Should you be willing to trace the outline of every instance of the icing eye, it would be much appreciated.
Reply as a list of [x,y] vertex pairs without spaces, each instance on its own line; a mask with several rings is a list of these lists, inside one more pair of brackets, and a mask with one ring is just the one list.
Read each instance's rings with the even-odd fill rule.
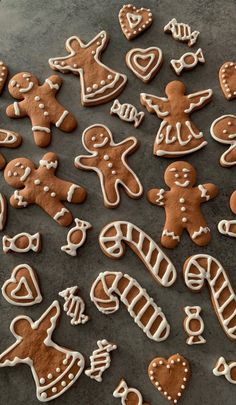
[[188,176],[188,174],[184,174],[184,176],[182,177],[187,178]]
[[96,137],[94,135],[91,139],[93,140],[91,141],[95,141],[96,139]]
[[105,136],[104,135],[102,132],[100,135],[101,138]]
[[174,178],[179,178],[179,174],[176,173],[174,176],[176,177]]
[[16,86],[18,88],[20,88],[20,84],[17,83]]

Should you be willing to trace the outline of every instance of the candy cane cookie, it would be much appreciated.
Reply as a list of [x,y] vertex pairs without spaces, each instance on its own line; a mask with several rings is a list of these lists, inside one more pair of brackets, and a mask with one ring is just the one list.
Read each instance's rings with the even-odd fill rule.
[[149,338],[158,342],[165,340],[169,335],[170,331],[170,327],[162,310],[156,304],[153,300],[135,279],[126,274],[119,272],[105,271],[107,272],[100,273],[93,284],[90,292],[90,296],[92,301],[100,312],[108,315],[116,312],[119,308],[119,299],[126,306],[129,313],[136,323]]
[[122,378],[121,380],[116,388],[113,393],[114,398],[120,398],[121,402],[122,405],[149,405],[148,403],[144,402],[143,403],[143,399],[142,395],[138,389],[131,387],[128,386],[126,381]]
[[125,221],[116,221],[108,224],[103,228],[100,234],[99,239],[100,246],[103,252],[109,257],[115,259],[121,258],[125,253],[125,243],[137,254],[156,281],[164,287],[169,287],[175,282],[177,274],[175,267],[170,260],[159,247],[150,236],[149,236],[142,230],[132,223]]
[[227,337],[233,340],[236,340],[236,297],[230,281],[225,270],[218,260],[209,255],[203,254],[199,254],[190,257],[185,262],[183,270],[184,274],[185,283],[189,289],[195,292],[201,291],[204,285],[204,281],[207,281],[208,287],[210,291],[211,299],[213,306],[219,321]]

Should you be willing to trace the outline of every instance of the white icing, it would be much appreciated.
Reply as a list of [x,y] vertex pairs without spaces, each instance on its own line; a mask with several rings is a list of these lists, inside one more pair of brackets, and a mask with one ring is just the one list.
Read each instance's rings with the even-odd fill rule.
[[32,131],[40,131],[48,133],[52,132],[50,130],[50,128],[41,126],[33,126],[32,129]]
[[132,398],[134,398],[134,404],[137,405],[143,405],[143,399],[141,393],[135,388],[128,387],[128,386],[125,380],[123,378],[113,393],[113,395],[115,398],[119,398],[121,399],[121,403],[122,405],[126,405],[128,403],[126,402],[129,395],[130,394],[132,394]]
[[54,168],[55,169],[57,168],[58,162],[57,160],[53,161],[45,160],[46,159],[41,159],[39,163],[40,165],[40,167],[46,167],[48,169]]
[[31,168],[30,167],[26,167],[24,173],[20,178],[21,181],[23,182],[27,179],[31,172]]
[[137,128],[141,123],[145,115],[144,112],[138,112],[136,108],[131,104],[126,103],[122,104],[120,104],[118,99],[116,99],[113,104],[110,110],[111,115],[112,114],[116,114],[123,120],[127,122],[134,122],[134,127]]
[[[187,114],[191,113],[193,110],[199,107],[207,100],[212,97],[213,92],[211,89],[207,89],[207,90],[197,92],[187,95],[187,97],[190,101],[190,107],[183,111]],[[191,103],[191,99],[195,99],[197,96],[197,100],[192,102]]]
[[162,233],[162,236],[166,236],[170,237],[174,240],[176,240],[180,241],[180,239],[179,235],[176,235],[173,231],[169,231],[166,229],[164,229]]
[[[175,281],[177,276],[176,269],[170,260],[153,240],[143,231],[135,225],[129,222],[123,221],[116,221],[108,224],[103,228],[99,236],[99,244],[102,249],[109,257],[118,259],[122,257],[124,253],[124,241],[128,244],[134,252],[138,252],[138,255],[157,282],[161,284],[162,286],[167,287],[171,286]],[[134,231],[139,234],[139,239],[136,243],[132,237]],[[162,263],[165,263],[165,270],[160,277],[159,273]],[[148,241],[148,249],[144,254],[143,245],[144,241]],[[152,265],[151,263],[152,255],[156,252],[156,261]],[[127,229],[125,235],[121,230],[123,224]],[[113,236],[105,236],[111,229]]]
[[85,304],[83,299],[79,296],[78,295],[78,288],[79,287],[75,286],[66,289],[59,293],[59,296],[63,297],[65,301],[63,308],[67,315],[71,318],[70,322],[72,326],[80,324],[85,324],[89,320],[88,316],[84,314],[85,308]]
[[[170,62],[171,65],[174,69],[178,76],[184,69],[188,70],[192,69],[199,63],[205,63],[205,59],[201,48],[200,48],[195,52],[188,52],[182,55],[180,59],[179,60],[173,59]],[[187,62],[186,60],[189,56],[192,58],[192,62]]]
[[209,227],[204,227],[200,226],[198,231],[193,232],[193,234],[191,236],[193,240],[197,238],[197,237],[202,235],[203,233],[207,234],[206,233],[210,232],[210,231]]
[[127,18],[129,25],[131,29],[135,28],[140,23],[142,19],[142,15],[135,14],[131,13],[127,13]]
[[[145,49],[138,48],[134,48],[129,51],[126,55],[126,62],[128,67],[134,72],[137,77],[144,81],[149,81],[151,78],[153,74],[159,67],[161,63],[163,58],[162,51],[160,48],[156,47],[150,47]],[[150,59],[147,65],[143,66],[138,63],[138,59]],[[150,67],[153,63],[154,60],[155,62],[151,69],[149,69]],[[138,70],[141,70],[142,74],[140,74]],[[145,51],[145,54],[142,53]]]
[[[185,306],[184,310],[187,316],[185,319],[184,324],[184,328],[189,336],[189,338],[185,342],[189,345],[201,344],[206,343],[206,340],[201,336],[204,331],[204,323],[201,316],[200,317],[201,307],[199,306]],[[199,330],[195,331],[190,328],[190,325],[192,321],[198,321],[199,325]]]
[[69,113],[66,109],[62,114],[58,120],[55,124],[56,127],[60,127],[60,126],[63,122],[66,117]]
[[34,84],[33,82],[29,82],[29,83],[28,87],[24,88],[20,88],[19,92],[21,93],[25,93],[28,92],[33,88]]
[[[224,331],[228,337],[234,340],[236,339],[236,326],[231,327],[228,326],[230,322],[234,321],[235,325],[236,325],[236,297],[227,274],[221,264],[212,256],[204,254],[200,254],[191,257],[186,266],[184,273],[185,284],[193,291],[198,291],[202,289],[205,281],[207,282],[210,290],[212,302],[218,318]],[[222,302],[221,297],[221,292],[227,288],[228,298]],[[224,311],[230,303],[232,308],[227,318],[225,318]],[[211,274],[212,267],[217,267],[217,272],[213,278]],[[207,263],[204,268],[199,262],[200,259],[206,259]],[[196,274],[191,271],[192,266],[199,272]],[[216,282],[218,287],[217,292],[215,289]]]
[[174,184],[180,187],[185,188],[189,186],[190,182],[190,181],[187,180],[183,183],[182,183],[178,181],[173,182],[176,183]]
[[0,129],[1,134],[4,134],[5,136],[5,138],[4,139],[0,141],[0,146],[7,147],[5,146],[13,144],[17,141],[17,137],[15,133],[13,132],[2,129]]
[[184,42],[188,41],[188,45],[191,46],[195,44],[200,33],[199,31],[192,31],[190,26],[186,24],[182,23],[177,23],[177,21],[174,17],[164,28],[164,32],[169,32],[171,33],[173,38],[180,41]]
[[97,341],[98,349],[94,350],[91,356],[90,357],[90,368],[85,370],[85,374],[92,379],[95,379],[95,381],[100,382],[102,381],[102,375],[105,370],[110,367],[111,360],[110,356],[110,352],[117,349],[117,346],[109,342],[105,339]]
[[45,81],[49,86],[51,89],[59,90],[59,84],[57,83],[53,83],[48,77]]
[[20,112],[19,103],[18,102],[14,102],[13,104],[15,116],[20,116]]
[[[24,232],[23,232],[19,234],[18,234],[13,237],[11,237],[4,235],[2,240],[3,248],[4,253],[7,253],[9,251],[13,251],[19,253],[23,253],[27,252],[31,250],[35,252],[38,252],[40,248],[40,239],[41,241],[40,233],[36,233],[32,235],[28,233]],[[16,245],[17,240],[21,238],[21,237],[25,237],[28,241],[28,245],[24,248],[18,248]]]
[[[160,307],[157,306],[153,300],[147,293],[145,289],[143,289],[137,281],[128,275],[120,272],[108,272],[100,273],[99,275],[93,284],[90,293],[90,298],[100,312],[107,314],[115,313],[119,307],[119,300],[117,296],[118,295],[121,301],[126,307],[130,315],[134,320],[134,321],[150,339],[159,342],[167,339],[170,332],[170,327],[163,312]],[[152,314],[149,318],[147,324],[144,325],[142,319],[148,308],[152,308]],[[138,289],[138,294],[133,297],[132,301],[128,300],[127,297],[132,288]],[[100,295],[103,288],[104,294],[107,298],[102,299],[96,296],[96,287],[98,284],[102,287],[99,289]],[[129,281],[126,287],[122,292],[119,286],[120,279],[121,280]],[[140,306],[138,310],[134,311],[134,307],[141,299],[145,302]],[[154,332],[152,328],[157,319],[160,321],[159,325]],[[111,282],[111,276],[114,276],[114,280]],[[101,306],[106,303],[105,307]]]
[[230,383],[235,384],[236,384],[236,380],[232,378],[231,374],[231,370],[234,368],[236,368],[236,362],[231,362],[227,363],[224,357],[220,357],[217,362],[215,367],[213,370],[213,374],[216,376],[225,376],[225,377]]
[[[149,108],[153,109],[154,111],[160,118],[169,115],[169,111],[161,111],[159,105],[152,102],[151,97],[154,97],[158,102],[158,99],[161,103],[162,104],[166,102],[167,104],[168,100],[166,97],[158,97],[150,94],[142,93],[140,95],[141,100],[142,100],[147,104]],[[164,121],[161,124],[162,127]]]
[[[226,118],[230,120],[236,120],[236,116],[234,115],[229,114],[227,115],[223,115],[214,120],[210,128],[210,132],[212,137],[217,141],[223,144],[230,144],[230,147],[221,155],[220,162],[223,166],[229,167],[234,165],[236,164],[236,160],[232,161],[228,161],[227,159],[227,155],[236,147],[236,143],[235,136],[236,138],[236,133],[230,134],[229,133],[228,139],[221,139],[221,137],[217,136],[214,129],[216,124],[220,121]],[[231,121],[229,121],[231,126]]]
[[203,185],[199,184],[201,185],[198,185],[198,187],[201,193],[201,198],[207,199],[206,200],[207,202],[210,198],[210,194],[209,196],[208,191]]
[[164,195],[165,191],[164,189],[160,189],[157,194],[157,197],[156,201],[157,205],[161,206],[165,205],[164,201],[161,200],[164,200]]
[[[86,239],[86,233],[87,229],[91,228],[93,226],[88,222],[84,221],[77,218],[75,218],[75,226],[70,229],[67,235],[67,245],[62,246],[60,249],[69,255],[74,256],[78,255],[77,254],[77,249],[81,247],[85,243]],[[79,231],[80,229],[79,237],[77,242],[72,242],[71,238],[74,233]]]
[[62,209],[55,214],[53,218],[54,218],[54,220],[58,221],[58,219],[59,219],[65,215],[65,214],[69,212],[69,210],[63,207]]
[[221,220],[218,224],[218,228],[219,232],[223,234],[223,235],[227,235],[231,237],[236,237],[236,220]]
[[14,198],[17,202],[18,207],[19,206],[26,207],[28,204],[28,202],[24,200],[23,196],[21,195],[20,194],[20,190],[15,190],[14,194]]
[[[5,299],[10,303],[14,305],[29,306],[40,303],[42,301],[42,297],[40,291],[37,279],[33,270],[29,265],[25,264],[20,264],[13,269],[11,276],[8,280],[5,281],[2,287],[2,294]],[[33,286],[34,292],[32,291],[26,278],[23,275],[17,282],[17,273],[22,269],[26,269],[29,275],[30,280]],[[15,289],[12,290],[10,295],[6,293],[7,287],[12,283],[17,283]],[[23,286],[28,293],[24,296],[16,294],[20,291]],[[21,300],[26,300],[26,302],[21,302]],[[1,363],[0,366],[1,368]]]
[[73,195],[76,189],[80,188],[78,185],[74,184],[72,184],[69,189],[67,195],[67,201],[70,202],[72,201]]

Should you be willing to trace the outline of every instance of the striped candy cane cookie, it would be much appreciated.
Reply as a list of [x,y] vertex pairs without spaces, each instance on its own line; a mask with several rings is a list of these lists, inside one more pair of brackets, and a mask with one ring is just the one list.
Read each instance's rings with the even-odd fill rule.
[[198,293],[203,288],[205,280],[207,282],[211,296],[211,300],[217,316],[226,335],[231,339],[236,340],[236,297],[226,272],[222,265],[212,256],[204,254],[198,254],[200,255],[195,255],[187,259],[184,265],[184,270],[183,268],[185,282],[188,288]]
[[108,224],[101,231],[99,238],[100,247],[107,256],[116,259],[121,258],[125,253],[125,242],[134,251],[143,262],[156,281],[165,287],[169,287],[175,282],[177,274],[174,266],[170,260],[154,241],[154,240],[143,231],[135,225],[126,221],[116,221]]
[[119,299],[126,306],[129,313],[136,323],[149,338],[158,342],[165,340],[169,335],[170,327],[163,312],[155,303],[151,297],[147,294],[146,290],[141,287],[137,281],[128,275],[120,272],[107,272],[100,273],[94,282],[91,289],[90,294],[91,299],[99,311],[105,314],[110,314],[116,312],[119,308]]

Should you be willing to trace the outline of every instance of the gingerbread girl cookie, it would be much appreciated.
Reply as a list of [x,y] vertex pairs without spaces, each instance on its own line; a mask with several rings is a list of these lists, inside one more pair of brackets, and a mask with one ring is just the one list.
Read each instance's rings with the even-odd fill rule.
[[228,149],[221,155],[220,160],[220,164],[224,167],[230,167],[236,165],[236,116],[228,114],[229,115],[224,115],[214,120],[211,126],[210,131],[213,138],[220,143],[227,145]]
[[102,31],[89,42],[85,45],[79,37],[75,36],[70,37],[66,42],[66,49],[69,53],[69,56],[58,57],[49,59],[49,64],[52,69],[65,73],[71,72],[72,73],[80,76],[81,84],[81,101],[82,105],[87,107],[105,103],[117,97],[122,92],[127,80],[126,76],[117,72],[103,64],[100,60],[101,53],[106,47],[109,40],[106,31]]
[[34,322],[30,317],[24,315],[20,315],[13,319],[10,326],[10,330],[16,339],[14,343],[3,352],[0,356],[0,367],[13,366],[20,364],[26,364],[30,367],[35,382],[37,399],[42,402],[50,401],[58,397],[74,384],[82,372],[84,367],[84,358],[81,353],[70,350],[55,343],[52,339],[52,334],[57,325],[60,312],[60,307],[58,301],[54,301],[38,320]]
[[157,133],[153,151],[154,155],[168,157],[175,157],[185,155],[194,152],[207,144],[203,137],[203,134],[190,119],[190,114],[194,111],[204,107],[211,99],[213,93],[211,89],[196,92],[196,93],[185,95],[185,86],[183,82],[177,80],[167,83],[165,91],[167,97],[158,97],[154,95],[143,93],[140,94],[140,98],[141,104],[145,106],[150,113],[155,113],[159,118],[163,120]]
[[12,118],[22,118],[27,116],[30,118],[32,125],[32,129],[35,143],[40,147],[44,147],[48,146],[51,140],[51,131],[50,126],[53,124],[62,131],[69,132],[73,131],[76,127],[77,123],[73,115],[62,106],[55,98],[56,94],[62,83],[62,79],[56,75],[51,76],[45,80],[44,84],[40,85],[37,77],[31,73],[26,72],[22,72],[17,74],[10,80],[8,88],[11,95],[19,101],[8,106],[6,110],[7,115]]
[[72,215],[62,202],[65,201],[73,203],[82,203],[86,197],[86,191],[84,188],[72,183],[56,177],[55,172],[58,165],[58,158],[55,153],[49,152],[43,156],[39,163],[38,169],[31,160],[26,158],[16,158],[8,163],[4,171],[4,177],[7,183],[13,187],[17,188],[11,197],[10,202],[13,207],[18,208],[22,208],[26,207],[30,204],[37,204],[57,222],[62,226],[66,226],[70,225],[73,219]]
[[142,186],[137,176],[128,165],[126,161],[127,156],[133,153],[137,149],[138,145],[136,138],[132,137],[127,138],[118,144],[114,142],[112,134],[108,128],[103,125],[96,124],[89,127],[83,132],[82,139],[84,147],[92,155],[80,155],[75,158],[75,167],[87,170],[92,170],[97,172],[100,180],[105,206],[109,208],[114,208],[120,203],[120,195],[118,187],[121,184],[130,198],[137,198],[141,197],[143,190]]
[[211,183],[203,184],[193,187],[196,181],[196,172],[194,167],[187,162],[181,161],[172,163],[168,166],[165,172],[164,177],[166,183],[171,190],[157,189],[157,188],[149,190],[147,197],[151,203],[165,208],[166,214],[166,221],[162,235],[161,244],[167,248],[173,248],[179,244],[182,233],[186,228],[193,242],[200,246],[207,245],[211,239],[211,234],[200,208],[201,203],[208,201],[218,195],[218,187]]

